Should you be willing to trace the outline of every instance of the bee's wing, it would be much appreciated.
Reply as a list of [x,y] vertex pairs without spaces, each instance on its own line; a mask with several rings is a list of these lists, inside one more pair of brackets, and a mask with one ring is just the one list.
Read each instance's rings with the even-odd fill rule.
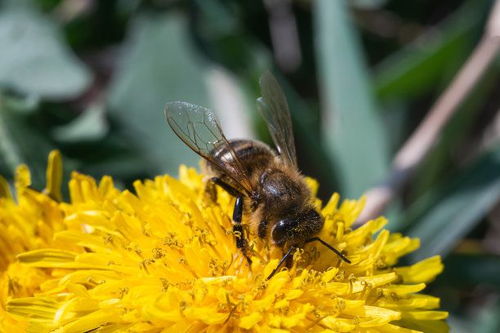
[[260,84],[262,97],[257,100],[259,111],[265,120],[270,133],[277,150],[283,160],[288,164],[296,167],[297,163],[291,118],[290,112],[286,98],[282,90],[277,81],[271,73],[267,71],[260,77]]
[[[167,122],[178,137],[196,153],[208,161],[222,172],[230,177],[238,184],[249,194],[252,192],[252,187],[247,175],[241,163],[224,135],[214,112],[204,107],[184,102],[168,102],[164,111]],[[232,157],[223,160],[214,158],[211,154],[215,148],[225,147]]]

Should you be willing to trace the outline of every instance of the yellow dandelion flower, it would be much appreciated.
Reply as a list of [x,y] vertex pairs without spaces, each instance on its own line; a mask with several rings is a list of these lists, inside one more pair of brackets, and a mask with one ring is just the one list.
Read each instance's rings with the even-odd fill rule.
[[[52,160],[48,173],[51,182],[42,194],[28,188],[29,176],[25,167],[21,168],[17,180],[17,202],[3,185],[0,203],[0,227],[3,247],[0,254],[2,273],[2,315],[4,328],[15,320],[25,330],[35,332],[82,332],[94,330],[101,332],[429,332],[445,332],[447,312],[439,311],[439,299],[419,292],[444,268],[437,256],[407,267],[394,267],[400,257],[419,247],[418,241],[383,229],[386,219],[378,218],[356,229],[350,228],[362,209],[365,200],[341,202],[336,193],[320,211],[326,221],[320,237],[346,253],[352,263],[348,264],[323,247],[310,244],[295,253],[292,266],[267,279],[278,263],[281,253],[249,234],[252,260],[251,268],[234,243],[231,218],[233,198],[220,189],[215,203],[206,195],[204,178],[193,169],[181,167],[179,180],[166,175],[134,184],[134,192],[117,190],[109,176],[98,181],[74,172],[69,183],[70,202],[59,202],[60,164]],[[310,188],[314,191],[318,185],[309,179]],[[9,287],[15,280],[16,288]]]
[[45,271],[20,264],[16,260],[16,256],[23,252],[52,246],[54,233],[64,229],[63,214],[55,200],[61,199],[60,186],[62,175],[62,162],[59,152],[54,151],[50,153],[47,171],[47,187],[42,193],[30,189],[31,177],[29,169],[24,165],[19,166],[16,171],[15,177],[16,199],[12,194],[6,180],[0,176],[0,327],[7,332],[13,332],[20,329],[21,322],[15,319],[4,310],[8,298],[32,296],[38,290],[40,283],[51,277]]

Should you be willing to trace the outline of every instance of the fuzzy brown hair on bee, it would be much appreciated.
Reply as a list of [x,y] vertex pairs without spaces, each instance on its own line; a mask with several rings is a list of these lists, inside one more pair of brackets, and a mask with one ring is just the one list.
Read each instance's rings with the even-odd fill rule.
[[276,148],[276,151],[260,141],[243,139],[237,140],[229,140],[225,137],[214,113],[209,109],[184,102],[168,102],[164,113],[168,123],[179,138],[195,152],[204,158],[204,168],[211,176],[210,183],[219,186],[236,198],[233,213],[233,231],[236,236],[236,244],[250,264],[252,262],[247,252],[248,244],[242,223],[242,218],[244,213],[249,215],[250,227],[258,237],[283,249],[284,254],[278,265],[268,278],[272,277],[288,260],[296,249],[304,247],[306,243],[317,241],[334,252],[344,261],[350,263],[349,259],[332,246],[317,237],[324,224],[323,219],[312,203],[311,193],[297,166],[290,112],[284,95],[276,79],[267,71],[261,78],[260,82],[262,97],[257,100],[259,109],[265,120]]
[[[262,239],[266,239],[280,247],[288,247],[285,245],[303,245],[306,240],[320,231],[323,224],[321,217],[312,206],[310,191],[298,170],[284,163],[279,156],[265,144],[257,141],[247,140],[229,140],[229,146],[242,165],[254,192],[253,194],[247,197],[247,207],[252,207],[250,221],[252,230]],[[205,168],[221,181],[243,192],[235,182],[223,172],[207,163]],[[217,147],[211,154],[214,158],[228,162],[233,158],[227,146]]]

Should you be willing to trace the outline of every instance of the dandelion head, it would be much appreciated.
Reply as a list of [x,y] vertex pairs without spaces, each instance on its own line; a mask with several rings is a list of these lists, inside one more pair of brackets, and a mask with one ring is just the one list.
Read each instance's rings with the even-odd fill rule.
[[[383,229],[386,221],[382,216],[354,230],[352,226],[363,207],[364,200],[341,200],[337,193],[324,205],[316,198],[316,205],[325,221],[320,237],[346,254],[352,263],[346,263],[326,248],[312,242],[294,253],[292,264],[268,279],[282,255],[282,250],[260,240],[256,235],[248,234],[250,265],[235,244],[231,220],[234,198],[218,188],[217,201],[207,195],[205,177],[193,169],[181,166],[178,179],[165,175],[149,180],[135,182],[133,191],[116,189],[110,176],[97,180],[74,172],[69,182],[69,201],[60,201],[61,166],[59,153],[54,152],[49,159],[46,190],[40,192],[30,189],[29,170],[23,166],[17,171],[15,199],[4,180],[0,180],[0,289],[0,325],[40,332],[124,331],[129,332],[284,332],[288,331],[335,332],[443,332],[447,312],[439,311],[439,298],[420,293],[443,268],[439,257],[433,257],[410,266],[396,267],[398,259],[419,247],[418,241]],[[307,181],[314,193],[318,185],[313,180]]]

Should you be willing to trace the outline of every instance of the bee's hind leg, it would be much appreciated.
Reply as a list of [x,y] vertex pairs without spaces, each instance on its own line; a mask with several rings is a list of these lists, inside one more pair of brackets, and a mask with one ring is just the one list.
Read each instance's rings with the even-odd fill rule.
[[245,237],[244,229],[242,224],[242,220],[244,207],[244,198],[242,194],[236,189],[219,178],[213,177],[210,181],[214,184],[218,185],[231,195],[236,197],[233,213],[232,219],[233,223],[233,233],[235,236],[236,246],[241,250],[247,261],[251,267],[252,262],[250,258],[247,253],[248,247],[248,243]]

